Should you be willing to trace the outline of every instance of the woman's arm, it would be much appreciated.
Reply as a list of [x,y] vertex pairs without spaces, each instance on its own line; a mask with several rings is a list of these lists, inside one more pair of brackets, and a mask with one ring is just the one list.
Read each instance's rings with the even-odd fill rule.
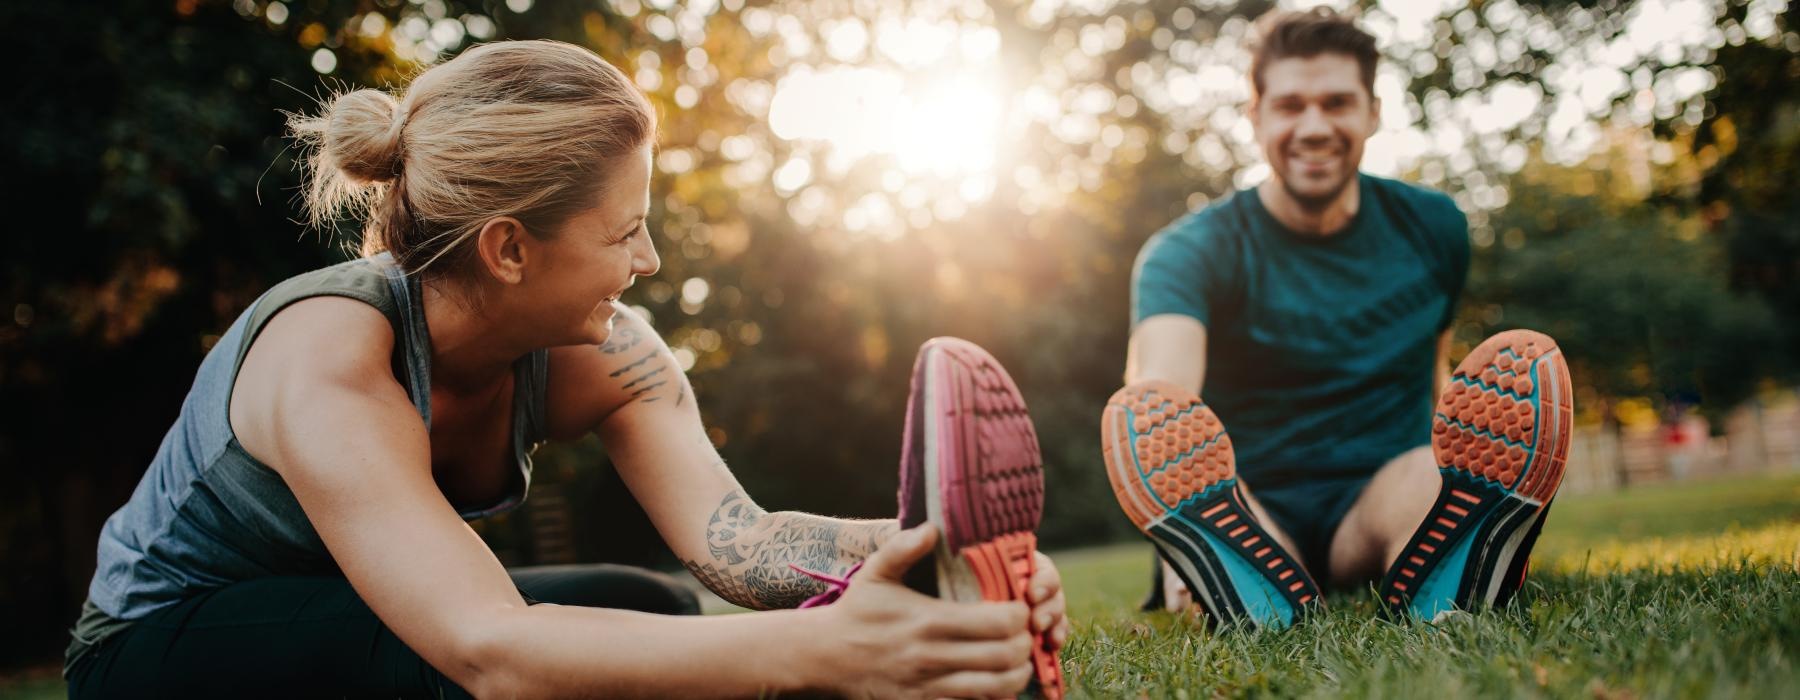
[[674,696],[687,697],[746,696],[819,688],[850,695],[985,696],[1021,689],[1030,671],[1021,605],[956,606],[921,597],[896,583],[897,574],[931,547],[930,533],[916,530],[874,558],[852,593],[829,608],[716,617],[667,617],[625,611],[526,604],[497,560],[452,508],[431,478],[428,433],[388,366],[394,339],[384,317],[360,302],[324,297],[297,303],[271,320],[246,359],[232,394],[231,421],[241,445],[283,477],[356,592],[397,636],[436,669],[478,697]]
[[[890,539],[899,530],[895,520],[856,521],[794,512],[767,512],[750,499],[714,449],[705,432],[688,381],[666,344],[641,317],[620,305],[611,337],[601,346],[558,348],[552,352],[550,402],[551,436],[568,439],[597,430],[624,481],[683,563],[710,589],[732,603],[756,609],[790,608],[825,590],[825,585],[789,565],[840,576]],[[1051,561],[1039,554],[1037,575],[1028,591],[1033,632],[1049,632],[1058,647],[1068,635],[1060,577]]]
[[788,565],[840,576],[868,556],[899,529],[896,520],[859,521],[792,512],[767,512],[750,499],[717,453],[706,434],[686,376],[663,340],[637,315],[621,305],[615,317],[613,334],[604,345],[554,349],[550,364],[550,436],[564,440],[597,431],[622,478],[676,554],[704,585],[732,603],[755,609],[790,608],[825,590],[825,585]]
[[789,563],[813,571],[841,575],[866,558],[899,529],[895,520],[863,521],[844,520],[796,512],[767,513],[748,498],[740,488],[726,494],[707,521],[705,554],[681,560],[705,586],[737,605],[759,609],[792,608],[824,590],[824,584],[789,567]]

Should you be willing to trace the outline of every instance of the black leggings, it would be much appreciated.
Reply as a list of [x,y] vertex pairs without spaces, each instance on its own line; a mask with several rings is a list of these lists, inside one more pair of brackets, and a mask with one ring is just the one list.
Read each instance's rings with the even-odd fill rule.
[[[148,615],[87,652],[69,672],[70,698],[155,697],[300,697],[463,698],[469,696],[413,652],[381,623],[344,578],[281,577],[245,581],[206,593]],[[514,583],[529,602],[625,609],[664,614],[697,614],[700,608],[694,593],[666,575],[634,567],[597,564],[509,569]]]

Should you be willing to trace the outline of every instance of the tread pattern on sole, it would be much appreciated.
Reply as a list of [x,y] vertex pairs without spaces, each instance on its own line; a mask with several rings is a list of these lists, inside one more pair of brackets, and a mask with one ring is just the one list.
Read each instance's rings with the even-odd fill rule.
[[[940,552],[951,553],[971,571],[984,601],[1028,600],[1027,589],[1035,570],[1036,531],[1043,514],[1044,485],[1041,453],[1035,430],[1017,386],[998,361],[974,343],[954,338],[934,338],[922,346],[914,377],[931,364],[937,403],[916,416],[922,421],[936,421],[937,448],[916,453],[934,452],[938,457],[936,465],[922,465],[922,469],[937,469],[938,493],[926,495],[938,499],[942,514]],[[1051,638],[1040,634],[1032,651],[1037,694],[1055,700],[1064,695],[1063,673]],[[906,440],[910,443],[926,434],[923,425],[914,425],[909,417]],[[917,478],[911,488],[925,489],[926,479]],[[913,401],[919,401],[919,383],[915,381]],[[907,484],[903,484],[902,503],[908,502]]]
[[1016,533],[1035,531],[1041,520],[1044,494],[1041,453],[1034,429],[1020,393],[1008,374],[989,354],[970,343],[954,339],[936,339],[940,353],[939,391],[947,398],[937,419],[942,421],[939,433],[948,444],[940,446],[946,503],[944,530],[951,550]]
[[[1433,420],[1432,445],[1443,480],[1439,497],[1384,579],[1380,595],[1393,609],[1411,608],[1421,587],[1468,537],[1462,572],[1446,571],[1438,575],[1457,575],[1453,605],[1466,611],[1482,605],[1504,605],[1522,582],[1527,557],[1564,474],[1572,420],[1572,392],[1566,360],[1552,338],[1530,330],[1511,330],[1496,335],[1479,345],[1459,364],[1439,399]],[[1441,607],[1437,601],[1419,601],[1424,605]]]
[[[1131,521],[1155,542],[1212,617],[1221,621],[1247,621],[1258,624],[1286,624],[1293,620],[1251,620],[1242,593],[1235,589],[1220,556],[1235,556],[1268,582],[1297,612],[1318,597],[1318,587],[1297,560],[1274,540],[1255,518],[1237,486],[1234,456],[1230,440],[1217,416],[1192,393],[1165,382],[1139,382],[1119,390],[1109,402],[1102,421],[1104,459],[1116,499]],[[1229,554],[1213,551],[1207,536],[1233,550]]]

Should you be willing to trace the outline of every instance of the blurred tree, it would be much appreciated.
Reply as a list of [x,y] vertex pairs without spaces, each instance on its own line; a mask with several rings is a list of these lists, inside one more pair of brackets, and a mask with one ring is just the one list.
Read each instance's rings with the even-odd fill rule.
[[1726,252],[1702,221],[1630,200],[1613,200],[1579,193],[1610,189],[1607,169],[1531,167],[1512,180],[1512,203],[1492,219],[1500,241],[1482,254],[1471,277],[1469,326],[1473,336],[1499,325],[1540,328],[1558,339],[1590,397],[1678,396],[1706,398],[1705,409],[1727,410],[1753,395],[1758,383],[1780,369],[1780,327],[1769,306],[1760,299],[1729,289]]
[[[1716,75],[1724,76],[1705,97],[1710,107],[1701,122],[1686,135],[1690,153],[1705,168],[1696,194],[1682,201],[1725,236],[1732,286],[1760,294],[1778,316],[1784,337],[1774,346],[1786,361],[1780,375],[1792,382],[1800,368],[1800,196],[1796,198],[1790,177],[1800,169],[1800,97],[1792,88],[1800,78],[1800,26],[1794,22],[1796,2],[1789,0],[1772,22],[1779,31],[1770,40],[1734,42],[1720,48],[1712,65]],[[1730,5],[1721,21],[1727,28],[1752,23],[1748,3]]]
[[0,638],[0,660],[57,652],[87,588],[100,524],[127,497],[178,410],[199,360],[235,316],[266,288],[284,277],[342,259],[337,248],[302,233],[289,202],[299,181],[283,148],[283,111],[307,110],[321,91],[317,67],[329,59],[334,73],[371,81],[396,74],[397,65],[380,44],[322,30],[343,23],[369,3],[342,1],[273,10],[273,3],[186,2],[101,4],[82,12],[54,3],[7,3],[0,10],[0,24],[17,30],[9,46],[20,71],[0,126],[11,137],[0,177],[19,218],[7,245],[0,280],[0,426],[0,615],[16,633]]
[[[1794,380],[1800,365],[1800,239],[1799,208],[1786,177],[1800,164],[1800,97],[1792,90],[1800,71],[1800,43],[1791,2],[1748,0],[1496,0],[1446,4],[1422,40],[1393,48],[1396,59],[1415,69],[1407,91],[1419,106],[1422,125],[1466,126],[1505,107],[1502,96],[1530,95],[1532,106],[1506,127],[1489,133],[1467,130],[1463,169],[1427,162],[1425,174],[1512,187],[1511,217],[1505,227],[1476,212],[1476,243],[1486,245],[1508,235],[1529,250],[1517,255],[1486,251],[1492,273],[1529,279],[1541,271],[1507,267],[1539,265],[1553,255],[1593,262],[1581,285],[1609,289],[1656,316],[1675,309],[1681,296],[1715,317],[1690,326],[1693,338],[1735,338],[1705,357],[1672,352],[1676,338],[1636,332],[1615,336],[1613,349],[1626,337],[1625,376],[1596,367],[1592,389],[1611,396],[1681,394],[1700,397],[1709,413],[1722,414],[1750,395],[1758,379]],[[1536,194],[1529,206],[1519,206],[1519,189],[1543,185],[1520,171],[1529,152],[1540,171],[1557,166],[1593,171],[1560,176],[1603,184]],[[1572,240],[1539,246],[1541,235],[1568,232],[1572,227],[1529,224],[1558,216],[1584,227]],[[1476,303],[1521,303],[1501,286],[1494,297],[1473,289]],[[1679,255],[1685,265],[1657,264],[1656,255]],[[1587,157],[1596,146],[1611,150],[1599,159]],[[1605,220],[1589,216],[1596,207],[1611,212]],[[1705,378],[1693,374],[1701,366],[1718,373]],[[1757,298],[1727,295],[1725,285]],[[1572,318],[1600,318],[1572,308]],[[1507,313],[1508,321],[1534,317]]]

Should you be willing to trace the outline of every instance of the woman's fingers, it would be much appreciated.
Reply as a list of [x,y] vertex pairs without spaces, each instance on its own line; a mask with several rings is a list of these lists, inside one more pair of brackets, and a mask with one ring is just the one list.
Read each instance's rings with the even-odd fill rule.
[[880,580],[896,583],[900,582],[909,568],[928,553],[937,540],[937,529],[932,524],[926,523],[914,528],[896,533],[866,560],[857,578],[865,580]]
[[1033,673],[1030,663],[1025,662],[1003,671],[959,671],[939,677],[927,684],[927,690],[931,697],[975,698],[998,697],[1012,697],[1024,690]]
[[934,600],[925,614],[924,635],[930,638],[964,640],[989,640],[1006,638],[1027,629],[1028,610],[1021,602],[1008,602],[959,603]]
[[1065,616],[1066,598],[1060,593],[1034,606],[1031,613],[1031,630],[1035,633],[1042,633],[1052,630]]
[[930,650],[923,662],[924,668],[933,673],[952,673],[962,671],[980,671],[1003,672],[1029,660],[1033,637],[1021,632],[1005,639],[989,641],[961,641],[940,643]]
[[1034,552],[1035,571],[1028,585],[1027,594],[1034,605],[1042,603],[1048,599],[1061,593],[1062,587],[1059,573],[1050,558],[1041,552]]

